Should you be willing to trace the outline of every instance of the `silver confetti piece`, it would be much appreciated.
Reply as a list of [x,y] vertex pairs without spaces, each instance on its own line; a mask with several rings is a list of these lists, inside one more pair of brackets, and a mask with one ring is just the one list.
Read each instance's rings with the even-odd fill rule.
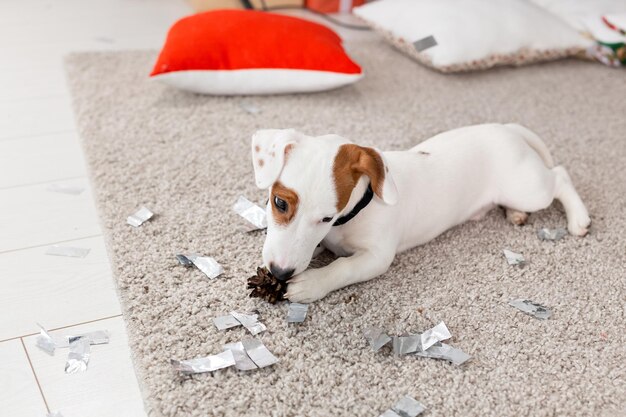
[[36,346],[53,356],[56,348],[66,348],[70,347],[71,343],[79,339],[83,339],[88,341],[90,345],[106,344],[109,343],[109,335],[107,331],[103,330],[74,335],[58,336],[53,336],[48,333],[42,325],[38,324],[40,328],[40,334],[36,339]]
[[537,230],[537,235],[540,240],[544,240],[557,241],[564,237],[568,234],[566,230],[562,228],[553,229],[544,228]]
[[221,316],[213,318],[213,321],[218,330],[220,331],[235,327],[242,325],[236,318],[229,314],[227,315]]
[[82,334],[74,335],[70,335],[61,337],[56,340],[57,348],[69,347],[73,341],[79,339],[83,339],[88,341],[90,345],[109,344],[109,333],[105,330],[90,332]]
[[70,343],[70,352],[69,352],[65,368],[65,373],[70,374],[86,371],[90,355],[90,342],[86,339],[80,338]]
[[393,417],[397,416],[404,417],[416,417],[427,409],[423,405],[413,398],[408,396],[404,396],[397,402],[391,408],[380,416],[387,417]]
[[458,366],[462,364],[472,358],[469,355],[459,349],[458,349],[446,344],[438,342],[425,351],[417,352],[416,353],[417,356],[429,358],[446,360]]
[[442,321],[437,325],[421,334],[421,350],[425,351],[436,343],[451,338],[452,336],[444,322]]
[[247,353],[242,342],[237,342],[235,343],[230,343],[223,346],[223,349],[232,351],[235,361],[235,367],[239,370],[246,371],[256,369],[258,369],[257,365],[250,358]]
[[83,192],[85,188],[81,186],[75,186],[64,184],[51,184],[46,188],[49,192],[50,191],[61,193],[74,195],[78,195],[82,193]]
[[141,207],[138,211],[131,215],[127,219],[127,223],[134,227],[138,227],[145,222],[152,218],[154,214],[150,210],[145,207]]
[[417,52],[421,52],[425,50],[438,45],[438,44],[435,38],[431,35],[421,39],[414,42],[413,41],[413,45]]
[[518,265],[523,266],[525,263],[525,259],[522,254],[511,251],[507,249],[503,249],[503,253],[509,265]]
[[190,267],[193,266],[193,262],[186,256],[181,254],[177,254],[179,255],[176,255],[176,258],[180,264],[186,267]]
[[64,246],[54,245],[49,247],[46,251],[46,255],[60,256],[73,257],[83,258],[90,252],[90,248],[83,248]]
[[535,318],[544,320],[549,318],[552,314],[552,311],[548,308],[532,301],[527,299],[518,299],[509,301],[509,304],[514,307],[525,313],[535,317]]
[[236,365],[235,359],[231,350],[225,350],[225,351],[215,355],[187,360],[180,360],[171,359],[170,361],[174,369],[184,374],[192,374],[210,372]]
[[382,328],[376,327],[370,327],[364,330],[364,335],[374,352],[379,350],[390,341],[392,340],[383,330]]
[[421,413],[426,409],[423,405],[413,398],[408,396],[404,396],[391,408],[396,412],[403,417],[415,417]]
[[396,356],[403,355],[414,352],[418,351],[421,347],[421,335],[417,334],[418,335],[394,336],[392,339],[393,347],[393,351]]
[[232,207],[234,211],[242,217],[246,222],[245,231],[253,231],[267,228],[267,219],[265,210],[242,196],[239,197]]
[[210,257],[203,257],[198,255],[192,254],[194,255],[188,255],[187,258],[192,261],[194,265],[210,279],[215,279],[220,275],[224,273],[224,269],[214,258]]
[[278,360],[267,348],[260,340],[254,339],[248,339],[241,341],[244,347],[246,352],[250,358],[259,368],[263,368],[274,364],[278,362]]
[[230,314],[246,328],[252,335],[256,335],[266,330],[266,326],[262,323],[258,321],[258,314],[248,315],[240,313],[231,310]]
[[289,323],[299,323],[303,322],[306,318],[308,310],[309,304],[294,303],[290,303],[288,308],[287,321]]
[[38,324],[40,328],[40,335],[36,339],[36,346],[38,347],[50,355],[54,355],[55,350],[56,348],[56,344],[54,338],[46,331],[44,327]]

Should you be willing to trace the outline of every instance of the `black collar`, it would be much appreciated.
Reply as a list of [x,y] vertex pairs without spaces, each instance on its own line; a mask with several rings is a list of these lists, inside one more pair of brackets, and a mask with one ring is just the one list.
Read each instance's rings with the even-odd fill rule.
[[338,218],[332,226],[339,226],[344,224],[348,222],[352,219],[363,209],[370,203],[372,199],[374,194],[370,183],[367,189],[360,201],[358,202],[350,212]]

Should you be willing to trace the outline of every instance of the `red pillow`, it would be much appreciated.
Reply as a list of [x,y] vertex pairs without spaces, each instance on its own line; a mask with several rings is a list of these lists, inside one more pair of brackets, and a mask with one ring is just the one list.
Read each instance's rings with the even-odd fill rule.
[[327,90],[357,81],[362,75],[361,68],[353,62],[343,49],[341,38],[330,29],[322,25],[298,18],[258,11],[242,10],[217,10],[198,14],[181,19],[173,25],[152,72],[151,77],[176,87],[196,92],[212,94],[268,94]]

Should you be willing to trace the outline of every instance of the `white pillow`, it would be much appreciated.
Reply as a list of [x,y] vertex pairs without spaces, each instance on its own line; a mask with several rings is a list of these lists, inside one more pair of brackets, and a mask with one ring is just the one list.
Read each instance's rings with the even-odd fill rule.
[[[518,65],[570,56],[584,51],[592,43],[558,18],[525,0],[380,0],[354,9],[353,13],[381,32],[398,47],[420,62],[444,72],[450,72],[489,68],[498,65]],[[437,45],[421,51],[412,44],[433,35]]]
[[589,18],[602,16],[606,14],[626,12],[626,0],[530,0],[535,4],[549,11],[580,31],[588,30],[585,20]]

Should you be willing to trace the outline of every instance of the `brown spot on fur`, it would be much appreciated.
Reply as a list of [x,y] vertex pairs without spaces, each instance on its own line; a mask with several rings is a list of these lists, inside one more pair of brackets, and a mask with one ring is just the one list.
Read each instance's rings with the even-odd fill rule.
[[348,202],[352,192],[358,181],[362,175],[367,175],[370,179],[373,191],[380,198],[382,198],[382,188],[385,177],[384,163],[380,155],[373,148],[363,147],[352,144],[345,144],[340,147],[335,159],[333,167],[333,173],[337,195],[337,210],[340,211],[344,209]]
[[259,159],[258,162],[259,167],[263,167],[264,163],[264,160],[263,159]]
[[418,151],[419,154],[424,155],[430,155],[430,153],[428,152],[422,151]]
[[[292,221],[296,214],[298,208],[299,198],[296,192],[277,181],[272,185],[272,214],[276,223],[280,225],[287,225]],[[287,202],[288,206],[287,211],[284,213],[280,212],[276,207],[273,202],[274,197],[277,197]]]
[[255,152],[258,152],[256,153],[260,152],[260,148],[257,144],[255,147]]

